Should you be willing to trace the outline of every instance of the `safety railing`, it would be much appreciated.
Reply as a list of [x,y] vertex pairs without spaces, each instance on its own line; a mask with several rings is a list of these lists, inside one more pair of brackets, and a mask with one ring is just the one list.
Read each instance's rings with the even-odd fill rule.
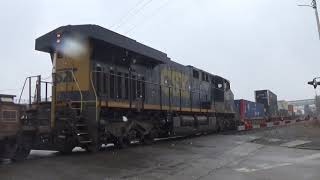
[[80,86],[76,77],[73,70],[70,70],[72,74],[74,81],[77,87],[80,94],[80,112],[84,111],[83,110],[83,96]]
[[95,100],[96,108],[95,107],[96,115],[96,121],[98,121],[99,111],[99,101],[98,96],[93,80],[93,73],[95,73],[98,71],[92,71],[90,74],[90,82],[95,96]]
[[[135,86],[136,90],[132,93],[132,83],[144,83],[145,91],[147,86],[151,92],[153,89],[158,93],[159,97],[159,102],[160,108],[172,109],[173,101],[176,103],[175,107],[180,109],[180,110],[184,107],[203,109],[207,110],[211,108],[209,102],[213,101],[208,95],[211,91],[210,87],[208,90],[202,89],[186,87],[186,84],[181,84],[179,87],[171,85],[169,82],[165,84],[153,82],[136,78],[132,78],[132,75],[126,76],[122,72],[122,75],[118,75],[116,72],[112,73],[103,71],[92,71],[90,74],[90,80],[93,91],[96,101],[96,107],[99,108],[99,98],[105,97],[109,100],[128,100],[131,108],[131,102],[137,101],[135,98],[141,98],[144,104],[146,99],[151,97],[143,97],[147,94],[142,95],[138,88]],[[121,89],[125,89],[127,91],[127,95],[124,95],[126,92],[122,91],[122,97],[119,98],[117,92],[118,87],[117,84],[117,78],[123,79],[121,81]],[[113,85],[115,88],[111,94],[109,84],[110,86],[110,78],[112,76],[114,81]],[[221,88],[212,87],[214,90],[224,92]],[[128,81],[128,87],[122,87],[125,81]],[[182,103],[187,104],[181,101],[187,101],[188,100],[189,105],[182,105]],[[104,73],[106,75],[106,79],[103,78]],[[150,88],[152,85],[155,88]]]
[[[41,79],[41,75],[37,75],[39,76],[30,76],[25,79],[22,90],[19,97],[18,104],[22,104],[21,103],[30,105],[35,102],[36,103],[45,102],[49,102],[51,98],[49,97],[48,90],[48,85],[51,84],[52,84],[52,82],[44,81]],[[24,92],[27,85],[28,85],[28,96],[27,100],[24,99],[23,101],[22,97]],[[32,94],[32,85],[33,79],[36,79],[36,85],[33,97]],[[43,83],[45,86],[45,98],[42,98],[42,87]]]

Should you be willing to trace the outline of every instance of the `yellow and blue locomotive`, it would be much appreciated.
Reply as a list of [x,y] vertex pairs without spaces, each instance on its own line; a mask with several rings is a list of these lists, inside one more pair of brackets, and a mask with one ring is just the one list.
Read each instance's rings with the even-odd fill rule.
[[221,131],[235,128],[236,124],[235,117],[234,98],[231,90],[229,81],[221,77],[191,66],[185,66],[173,61],[164,53],[144,45],[136,41],[96,25],[68,25],[56,29],[36,39],[36,50],[49,53],[52,61],[52,95],[50,101],[41,102],[41,78],[38,79],[37,88],[37,101],[32,103],[24,115],[23,124],[33,130],[31,149],[43,149],[56,150],[66,153],[71,152],[74,147],[79,146],[91,151],[99,150],[102,144],[112,143],[119,147],[124,147],[135,141],[150,143],[156,138],[162,137],[191,135],[199,133]]

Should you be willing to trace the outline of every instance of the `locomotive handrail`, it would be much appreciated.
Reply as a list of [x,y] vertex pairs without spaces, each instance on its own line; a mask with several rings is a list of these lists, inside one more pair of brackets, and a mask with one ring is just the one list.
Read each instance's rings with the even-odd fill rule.
[[[179,91],[180,93],[180,99],[181,97],[181,92],[190,92],[190,99],[191,97],[191,96],[198,95],[199,100],[204,100],[202,96],[201,96],[203,92],[207,92],[208,90],[200,88],[199,86],[199,89],[191,88],[193,89],[181,87],[176,87],[169,84],[165,84],[148,81],[144,79],[135,78],[123,76],[124,75],[119,75],[116,73],[112,73],[104,71],[94,70],[93,72],[92,70],[90,75],[91,75],[90,79],[91,85],[92,86],[96,101],[96,118],[98,118],[99,98],[98,91],[95,86],[94,79],[94,73],[103,73],[109,76],[111,75],[115,77],[115,78],[120,77],[124,79],[133,80],[140,81],[138,82],[143,82],[148,85],[148,84],[151,85],[160,86],[160,92],[162,88],[163,89],[167,89],[169,92],[168,99],[169,97],[169,102],[171,101],[173,91]],[[212,86],[214,90],[224,92],[224,89],[218,88],[216,86]],[[160,105],[162,100],[160,96]],[[206,96],[205,101],[208,101],[207,97]],[[203,107],[200,107],[200,112],[202,108]],[[171,103],[169,103],[169,107],[170,105],[171,107]],[[171,108],[172,107],[168,108],[171,109]]]
[[77,87],[79,91],[80,95],[81,102],[80,103],[80,112],[84,111],[83,110],[83,95],[81,89],[77,80],[74,74],[74,71],[73,70],[69,70],[72,74],[73,78],[75,81]]
[[90,75],[90,79],[91,85],[92,86],[96,101],[95,100],[96,104],[96,121],[98,121],[98,113],[99,115],[98,108],[99,107],[98,100],[98,96],[94,85],[93,81],[92,77],[93,79],[93,73],[95,72],[99,72],[97,71],[92,71]]
[[[104,73],[108,75],[112,75],[116,77],[119,77],[130,80],[137,80],[141,82],[143,82],[147,84],[152,85],[160,86],[164,88],[171,88],[176,90],[187,91],[194,93],[201,93],[202,90],[201,89],[197,89],[193,88],[194,89],[177,88],[171,85],[168,85],[160,83],[153,82],[144,80],[134,79],[130,77],[126,77],[121,75],[119,75],[115,73],[113,74],[109,72],[101,71],[93,71],[90,73]],[[221,91],[225,91],[219,88],[213,87],[215,89]]]
[[[24,90],[28,80],[29,80],[29,105],[31,105],[32,101],[31,102],[31,98],[35,98],[35,96],[31,96],[31,79],[34,78],[39,78],[40,76],[40,81],[38,83],[52,84],[52,82],[45,81],[41,81],[41,76],[39,75],[37,76],[32,76],[26,77],[26,78],[23,85],[19,98],[18,103],[19,104],[21,103],[23,92],[24,94]],[[47,100],[47,88],[46,90],[46,102]]]
[[27,77],[24,82],[24,84],[21,92],[20,95],[19,99],[18,104],[20,104],[21,98],[24,91],[25,86],[29,77]]

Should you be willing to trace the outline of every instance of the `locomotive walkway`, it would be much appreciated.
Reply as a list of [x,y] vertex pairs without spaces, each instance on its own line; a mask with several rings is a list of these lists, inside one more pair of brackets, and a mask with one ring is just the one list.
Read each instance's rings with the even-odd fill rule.
[[31,157],[25,162],[13,164],[4,164],[0,166],[0,180],[13,179],[98,179],[197,179],[201,180],[210,179],[224,179],[228,180],[235,179],[245,180],[266,179],[300,180],[305,179],[309,180],[319,179],[320,175],[320,151],[310,149],[316,149],[320,147],[319,137],[320,133],[320,126],[312,124],[314,122],[304,122],[290,125],[264,129],[237,132],[236,134],[212,135],[183,139],[162,141],[150,146],[135,146],[127,149],[117,150],[110,148],[107,151],[91,155],[83,152],[76,152],[69,156],[63,156],[58,153],[43,151],[33,151]]

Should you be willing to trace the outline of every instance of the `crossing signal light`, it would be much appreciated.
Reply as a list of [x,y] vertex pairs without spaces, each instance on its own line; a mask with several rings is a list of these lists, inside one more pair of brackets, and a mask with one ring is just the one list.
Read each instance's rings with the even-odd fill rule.
[[319,84],[320,86],[320,82],[316,82],[318,81],[315,79],[312,80],[314,81],[309,81],[308,84],[313,86],[314,88],[315,90]]

